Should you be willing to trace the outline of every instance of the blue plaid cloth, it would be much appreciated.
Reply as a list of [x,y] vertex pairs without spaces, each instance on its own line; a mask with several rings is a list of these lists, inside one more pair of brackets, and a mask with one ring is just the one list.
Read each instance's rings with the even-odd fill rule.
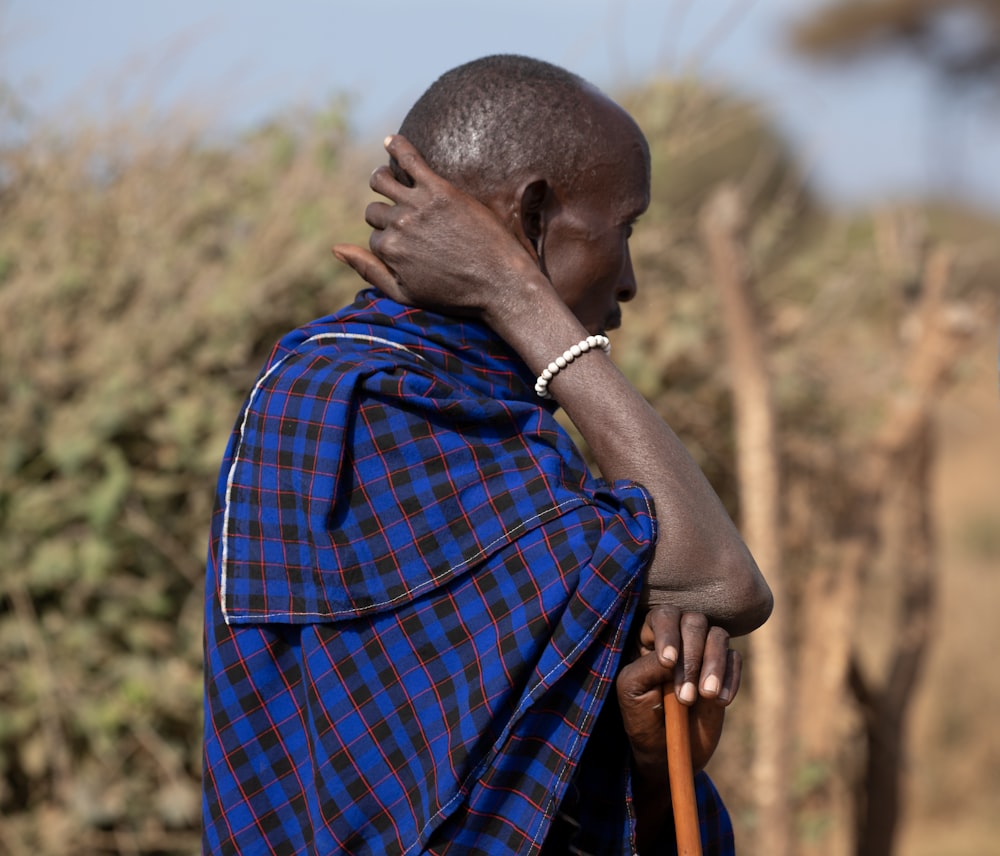
[[557,836],[598,854],[634,851],[627,744],[619,722],[600,738],[601,758],[588,769],[583,759],[612,686],[657,532],[649,496],[636,484],[593,480],[576,448],[532,389],[534,379],[519,358],[485,327],[402,307],[372,292],[362,292],[352,306],[288,334],[275,348],[238,418],[221,468],[206,579],[204,794],[205,853],[311,853],[552,853]]

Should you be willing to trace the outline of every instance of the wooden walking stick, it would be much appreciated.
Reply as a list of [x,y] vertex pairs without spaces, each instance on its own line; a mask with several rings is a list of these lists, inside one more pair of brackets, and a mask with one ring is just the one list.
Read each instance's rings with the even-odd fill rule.
[[664,684],[663,702],[666,730],[666,742],[669,778],[678,854],[682,856],[702,856],[699,819],[695,794],[690,742],[689,709],[676,698],[673,684]]

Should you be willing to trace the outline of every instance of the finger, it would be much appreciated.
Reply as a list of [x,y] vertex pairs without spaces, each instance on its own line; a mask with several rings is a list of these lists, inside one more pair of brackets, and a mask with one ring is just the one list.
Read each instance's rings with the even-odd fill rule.
[[692,704],[697,700],[698,686],[708,629],[708,618],[700,613],[686,613],[681,617],[680,624],[682,651],[682,671],[680,676],[675,677],[675,690],[679,699],[686,704]]
[[398,284],[394,275],[388,267],[369,251],[357,246],[345,244],[334,245],[333,253],[338,260],[352,268],[367,282],[390,296],[398,299]]
[[394,201],[399,201],[408,188],[397,180],[389,166],[384,164],[375,168],[372,172],[369,179],[369,185],[372,190]]
[[415,186],[428,183],[439,176],[431,169],[413,144],[402,135],[395,134],[387,137],[384,142],[386,150],[399,166],[411,179]]
[[395,207],[384,202],[376,201],[371,203],[366,207],[365,214],[365,221],[371,226],[376,229],[385,229],[390,221],[391,215]]
[[678,660],[682,645],[681,633],[679,628],[680,612],[678,608],[670,605],[658,605],[648,611],[640,637],[641,643],[649,650],[655,651],[663,667],[672,671]]
[[709,629],[705,644],[700,673],[700,690],[702,695],[711,698],[717,697],[723,685],[729,661],[728,655],[729,649],[729,635],[723,627],[714,626]]
[[[399,279],[396,275],[393,265],[399,258],[398,252],[399,246],[399,235],[392,229],[388,227],[384,229],[374,228],[369,236],[369,251],[378,261],[382,265],[392,272],[393,279],[398,283]],[[365,264],[370,264],[370,260],[364,257]]]
[[724,680],[718,695],[718,701],[727,706],[733,701],[740,687],[742,671],[742,656],[740,652],[730,649],[727,653],[727,667]]
[[654,766],[660,768],[664,762],[665,737],[664,733],[665,721],[663,697],[664,671],[655,655],[647,653],[623,668],[616,679],[616,694],[624,728],[635,756],[647,759],[655,759]]
[[620,672],[617,680],[620,699],[631,708],[662,708],[662,688],[665,682],[670,681],[670,671],[664,668],[657,657],[647,654],[631,662]]

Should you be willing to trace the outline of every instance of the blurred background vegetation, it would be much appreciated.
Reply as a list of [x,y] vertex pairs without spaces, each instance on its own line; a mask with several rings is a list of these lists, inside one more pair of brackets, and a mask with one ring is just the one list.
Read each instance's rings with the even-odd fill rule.
[[[329,255],[334,241],[365,241],[366,177],[379,156],[348,133],[350,108],[340,99],[315,112],[288,114],[221,143],[173,116],[134,115],[62,131],[21,125],[17,93],[0,87],[0,121],[17,129],[0,148],[0,853],[48,855],[75,853],[187,854],[199,851],[203,563],[217,467],[239,406],[273,340],[284,331],[347,302],[360,284]],[[810,189],[801,163],[758,108],[694,80],[655,80],[619,96],[646,130],[654,156],[654,201],[633,238],[641,296],[628,308],[615,359],[684,438],[736,517],[741,514],[724,328],[699,220],[705,199],[720,185],[738,187],[750,217],[745,239],[774,392],[784,490],[782,536],[792,648],[803,640],[809,580],[839,548],[890,401],[901,391],[929,252],[946,247],[952,261],[942,313],[966,345],[936,390],[933,512],[940,569],[931,647],[906,744],[905,799],[898,853],[989,853],[1000,791],[1000,746],[988,711],[1000,704],[1000,683],[987,639],[1000,595],[1000,505],[997,501],[996,370],[998,218],[943,198],[849,214],[833,211]],[[820,761],[795,750],[789,788],[797,853],[855,852],[843,825],[854,815],[831,796],[833,779],[850,791],[859,778],[864,714],[845,708],[830,723],[836,747]],[[883,39],[933,38],[927,3],[857,3],[813,21],[798,34],[801,49],[826,53]],[[747,769],[754,739],[746,700],[731,714],[730,735],[712,766],[735,812],[743,853],[753,854],[757,820]],[[865,578],[866,594],[850,625],[873,661],[894,642],[877,561]],[[949,80],[995,73],[995,56],[977,44],[975,57],[933,50]],[[906,19],[872,18],[874,8],[909,7]],[[796,724],[817,715],[800,699]],[[796,661],[796,675],[809,675],[810,660]],[[745,696],[754,693],[752,653]]]

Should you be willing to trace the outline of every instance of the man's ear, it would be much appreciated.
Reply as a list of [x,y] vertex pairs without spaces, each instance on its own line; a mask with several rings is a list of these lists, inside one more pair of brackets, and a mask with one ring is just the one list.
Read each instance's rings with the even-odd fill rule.
[[545,179],[537,178],[525,182],[519,189],[515,204],[515,233],[521,242],[537,261],[539,258],[547,223],[548,210],[552,197],[551,187]]

